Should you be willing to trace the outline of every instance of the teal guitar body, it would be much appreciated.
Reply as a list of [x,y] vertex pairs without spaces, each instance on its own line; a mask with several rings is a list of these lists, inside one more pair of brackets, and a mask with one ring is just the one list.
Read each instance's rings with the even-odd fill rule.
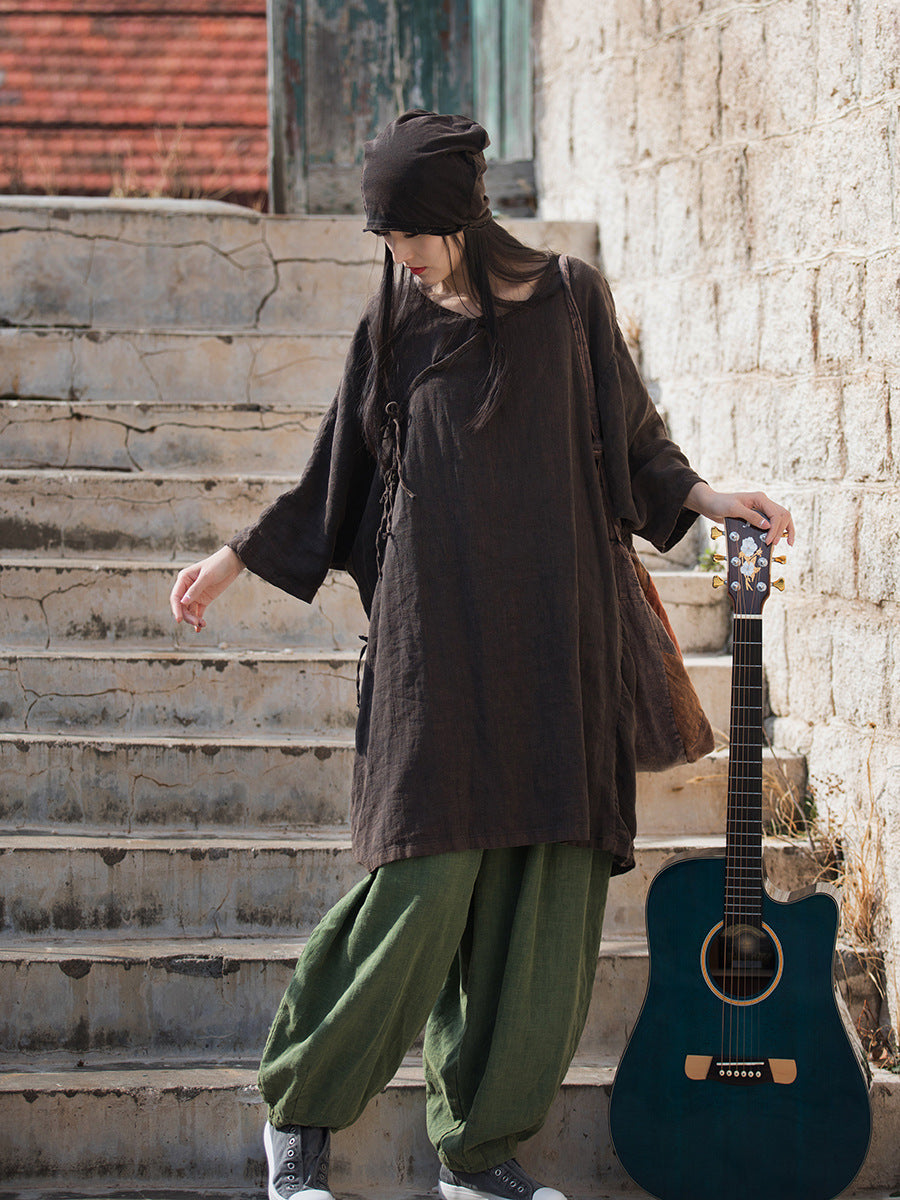
[[[833,987],[833,957],[839,911],[829,888],[780,902],[765,893],[762,906],[763,930],[778,959],[764,973],[766,997],[750,1004],[723,1004],[709,966],[710,934],[722,920],[725,856],[674,859],[657,874],[647,896],[647,922],[650,974],[644,1005],[617,1072],[610,1103],[610,1128],[616,1151],[625,1169],[642,1188],[663,1200],[829,1200],[852,1182],[866,1155],[871,1132],[867,1077],[841,1018]],[[716,1063],[736,1062],[764,1077],[720,1076]]]
[[610,1131],[619,1160],[637,1184],[661,1200],[830,1200],[852,1183],[867,1154],[871,1124],[867,1071],[858,1038],[843,1018],[834,983],[833,962],[839,919],[836,889],[822,883],[791,894],[777,893],[764,882],[762,843],[762,729],[763,707],[762,606],[769,593],[771,555],[762,533],[741,520],[726,521],[728,592],[734,611],[727,815],[724,850],[678,857],[665,864],[649,886],[646,909],[650,977],[644,1003],[618,1068],[610,1099]]

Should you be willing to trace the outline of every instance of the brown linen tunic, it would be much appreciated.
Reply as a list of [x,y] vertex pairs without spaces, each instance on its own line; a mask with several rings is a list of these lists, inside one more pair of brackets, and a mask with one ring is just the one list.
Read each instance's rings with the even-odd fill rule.
[[[609,850],[619,871],[632,867],[635,820],[634,718],[629,685],[634,665],[623,655],[605,517],[592,444],[591,397],[583,380],[557,262],[554,258],[529,301],[509,306],[501,317],[511,367],[503,406],[479,433],[469,430],[489,361],[482,321],[461,316],[421,298],[421,319],[398,347],[402,417],[400,473],[380,575],[374,555],[384,482],[362,440],[359,398],[371,358],[370,312],[364,317],[351,345],[340,388],[323,422],[302,480],[229,543],[250,570],[305,601],[311,601],[331,566],[351,570],[371,619],[357,728],[351,816],[354,853],[368,870],[395,859],[443,852],[563,841]],[[664,549],[674,545],[696,517],[681,506],[698,477],[667,433],[638,376],[616,325],[612,295],[599,272],[570,259],[573,291],[586,327],[601,416],[604,459],[614,512],[627,528]]]

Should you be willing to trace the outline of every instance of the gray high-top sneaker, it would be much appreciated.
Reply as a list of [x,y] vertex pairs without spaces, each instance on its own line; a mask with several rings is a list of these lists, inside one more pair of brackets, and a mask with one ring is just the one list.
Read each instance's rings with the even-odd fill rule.
[[527,1174],[514,1158],[482,1172],[472,1173],[454,1171],[442,1164],[439,1175],[439,1191],[444,1200],[567,1200],[563,1193],[540,1184]]
[[293,1126],[278,1130],[267,1120],[264,1130],[264,1141],[268,1164],[268,1200],[287,1200],[298,1195],[304,1200],[335,1200],[328,1188],[328,1174],[330,1143],[330,1130],[313,1127]]

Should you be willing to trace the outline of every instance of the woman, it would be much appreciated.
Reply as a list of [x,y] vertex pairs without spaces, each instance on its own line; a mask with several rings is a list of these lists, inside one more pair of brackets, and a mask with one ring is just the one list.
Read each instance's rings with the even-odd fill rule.
[[594,455],[590,413],[599,402],[609,503],[624,526],[666,550],[697,518],[743,517],[776,538],[794,533],[789,513],[761,493],[729,495],[708,488],[669,439],[624,347],[608,288],[596,269],[571,260],[571,286],[588,338],[596,396],[581,371],[558,259],[518,243],[493,222],[483,186],[485,131],[468,119],[415,111],[403,115],[366,146],[362,183],[367,225],[386,242],[384,278],[354,337],[342,380],[301,481],[220,551],[181,572],[171,595],[174,618],[202,628],[206,607],[245,568],[309,602],[332,566],[352,572],[371,620],[361,687],[351,811],[352,848],[370,874],[326,916],[310,939],[273,1024],[260,1069],[271,1200],[304,1192],[304,1200],[331,1200],[327,1179],[329,1130],[349,1126],[390,1078],[427,1018],[424,1052],[428,1129],[441,1161],[438,1189],[446,1199],[563,1200],[562,1193],[533,1181],[515,1161],[516,1145],[539,1129],[575,1052],[587,1013],[610,874],[633,866],[635,768],[630,669],[620,642],[605,512]]

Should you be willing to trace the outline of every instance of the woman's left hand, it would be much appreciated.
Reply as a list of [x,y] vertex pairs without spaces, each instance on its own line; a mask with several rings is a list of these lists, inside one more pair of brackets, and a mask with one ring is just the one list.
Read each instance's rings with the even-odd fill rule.
[[740,493],[717,492],[704,483],[698,483],[692,488],[684,502],[684,506],[714,521],[722,521],[727,517],[743,519],[755,527],[767,530],[766,543],[772,545],[786,533],[789,545],[793,545],[795,533],[793,521],[789,510],[773,501],[763,492]]

